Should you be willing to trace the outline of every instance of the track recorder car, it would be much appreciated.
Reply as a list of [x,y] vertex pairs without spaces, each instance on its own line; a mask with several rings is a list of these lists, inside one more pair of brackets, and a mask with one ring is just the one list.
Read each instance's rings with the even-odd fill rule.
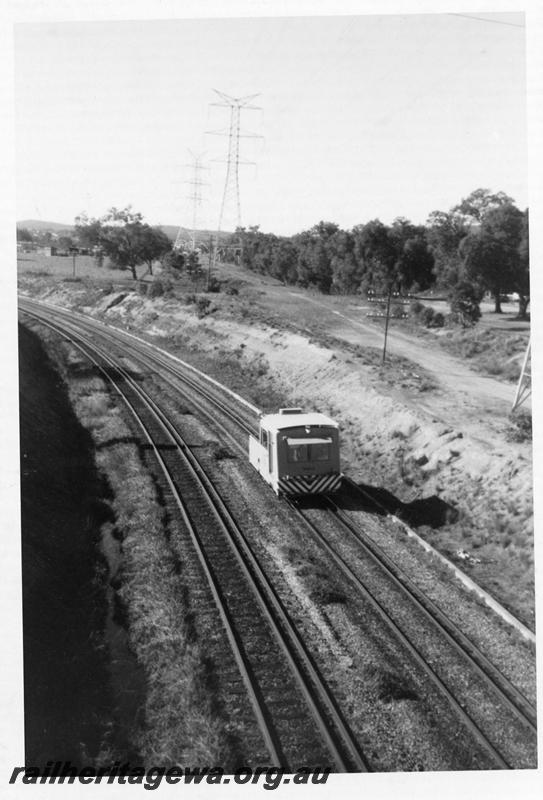
[[249,457],[252,464],[278,495],[288,496],[332,493],[338,489],[341,483],[339,448],[339,425],[322,413],[305,413],[299,408],[281,408],[277,414],[263,415],[260,420],[259,439],[249,436]]

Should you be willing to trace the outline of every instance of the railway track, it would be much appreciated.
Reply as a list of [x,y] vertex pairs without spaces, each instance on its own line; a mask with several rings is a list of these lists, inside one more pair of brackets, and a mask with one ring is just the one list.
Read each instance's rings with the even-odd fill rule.
[[[125,369],[96,345],[88,343],[75,328],[45,320],[42,313],[39,320],[70,341],[100,370],[128,408],[153,452],[182,520],[185,533],[197,555],[223,626],[269,758],[273,764],[290,770],[309,761],[329,765],[337,771],[367,771],[368,764],[338,706],[280,600],[251,550],[241,528],[232,517],[181,434],[152,399]],[[232,681],[231,691],[239,691],[236,681]]]
[[[450,648],[494,699],[497,707],[535,742],[536,730],[536,710],[513,683],[506,678],[459,628],[391,560],[333,501],[327,501],[322,512],[332,519],[338,531],[351,540],[351,546],[358,548],[382,572],[404,599],[434,632],[438,632],[445,647]],[[372,595],[358,574],[332,544],[322,525],[313,523],[295,502],[292,510],[302,518],[316,540],[332,559],[345,578],[372,607],[422,671],[476,740],[495,766],[506,769],[511,766],[507,758],[502,755],[500,746],[496,746],[465,708],[466,701],[457,698],[437,672],[427,661],[393,617]],[[195,394],[210,406],[207,410],[197,403],[198,412],[223,431],[235,445],[239,447],[239,432],[254,433],[255,427],[254,411],[235,402],[234,398],[227,399],[214,387],[195,373],[172,364],[171,360],[164,356],[150,355],[147,348],[132,341],[130,355],[135,356],[150,370],[160,365],[162,379],[169,383],[174,391],[179,391],[179,382],[186,386],[189,398]],[[110,342],[118,345],[120,337],[100,331],[100,335],[108,337]],[[89,323],[89,330],[96,334],[96,327]]]
[[[455,715],[498,767],[506,769],[514,767],[509,758],[503,755],[504,744],[515,741],[519,734],[532,742],[532,755],[535,760],[537,740],[536,712],[534,707],[514,685],[509,681],[441,610],[390,560],[386,554],[349,519],[332,499],[322,499],[322,508],[308,510],[294,500],[294,505],[315,538],[334,562],[346,580],[379,616],[394,637],[400,642],[418,669],[422,671],[441,697],[445,698]],[[454,683],[451,669],[447,670],[444,665],[450,663],[448,648],[460,659],[464,678],[469,669],[469,691],[473,693],[475,681],[480,681],[480,692],[495,725],[499,725],[501,741],[497,742],[486,731],[480,708],[473,707],[461,686],[451,689]],[[439,636],[438,656],[428,645],[428,636],[421,632],[427,629]],[[356,545],[342,554],[343,544],[339,539],[346,534]],[[331,532],[322,519],[322,513],[333,518],[338,533]],[[368,561],[377,569],[378,575],[372,583],[366,565]],[[409,625],[397,609],[403,604],[409,608]],[[395,597],[391,597],[390,589],[383,590],[383,581],[390,583],[394,590]]]
[[479,676],[490,683],[501,696],[515,716],[535,735],[537,731],[537,718],[536,709],[512,682],[498,670],[495,666],[449,617],[446,613],[418,588],[406,572],[396,565],[388,555],[354,523],[332,498],[326,498],[324,502],[327,509],[337,520],[342,530],[350,536],[379,567],[385,571],[395,586],[399,588],[416,608],[431,622],[437,625],[444,638],[455,649],[457,653],[467,659],[474,670]]

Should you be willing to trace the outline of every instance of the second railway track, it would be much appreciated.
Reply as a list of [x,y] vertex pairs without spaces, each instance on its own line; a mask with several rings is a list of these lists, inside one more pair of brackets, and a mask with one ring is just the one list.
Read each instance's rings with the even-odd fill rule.
[[184,535],[190,539],[223,624],[239,673],[229,689],[240,692],[236,684],[243,682],[262,738],[261,753],[266,752],[268,761],[287,770],[310,763],[328,766],[337,771],[367,771],[368,764],[338,706],[280,600],[252,552],[240,527],[232,517],[181,434],[128,372],[95,344],[90,344],[75,330],[42,319],[40,320],[67,338],[98,367],[128,407],[152,449],[183,521]]
[[[466,670],[470,670],[492,695],[499,713],[501,708],[505,717],[513,719],[513,725],[520,725],[535,747],[536,724],[535,709],[511,681],[504,677],[463,632],[413,584],[407,575],[402,574],[378,548],[370,543],[364,535],[340,508],[330,503],[323,512],[335,520],[334,524],[352,539],[352,546],[360,547],[385,573],[405,599],[439,634],[447,646],[454,649],[458,657],[464,659]],[[239,447],[239,432],[247,433],[255,431],[255,417],[249,406],[241,406],[232,397],[226,398],[214,387],[194,374],[173,366],[168,357],[150,354],[148,349],[134,345],[131,349],[131,356],[139,358],[148,368],[157,367],[170,375],[163,378],[177,389],[180,381],[185,384],[194,402],[194,392],[200,399],[198,409]],[[347,725],[342,733],[338,732],[344,722],[339,714],[340,724],[331,725],[333,733],[323,734],[326,725],[337,710],[332,696],[328,694],[321,722],[316,721],[315,709],[311,712],[312,720],[309,729],[320,730],[321,742],[325,741],[327,750],[332,756],[336,769],[353,769],[364,770],[369,766]],[[508,755],[502,755],[502,744],[494,742],[473,719],[466,706],[466,702],[454,694],[428,664],[424,665],[424,657],[418,654],[422,667],[437,686],[495,767],[504,768],[515,766]],[[263,737],[267,742],[267,750],[275,760],[286,760],[281,748],[281,733],[273,728]],[[304,524],[312,526],[314,536],[329,553],[333,549],[324,526],[312,523],[300,508],[294,511],[304,517]],[[332,558],[350,583],[364,593],[360,578],[336,551]],[[258,565],[243,563],[247,553],[234,557],[245,576],[260,572]],[[306,693],[305,702],[315,693],[316,680],[314,674],[309,681],[310,689],[302,690]],[[119,336],[99,331],[102,335],[119,345]],[[290,716],[277,700],[278,718]],[[178,438],[176,433],[169,430],[181,451],[188,450]],[[261,644],[256,646],[257,655],[256,663],[266,650]],[[411,654],[418,649],[408,641],[403,643]],[[257,577],[261,584],[265,585],[267,580],[263,572]],[[225,509],[216,512],[224,525]],[[97,327],[89,323],[88,330],[97,335]],[[161,424],[166,429],[173,427],[164,418]],[[70,315],[58,314],[57,319],[64,317],[64,327]],[[258,702],[253,700],[253,708],[259,717]],[[406,635],[398,628],[396,635],[401,639]],[[291,740],[286,748],[293,746],[292,753],[296,753],[296,747]],[[239,609],[243,607],[244,600],[239,599]],[[334,739],[339,749],[334,753]],[[27,306],[27,311],[32,313],[32,306]],[[398,627],[392,619],[391,627]],[[202,408],[202,398],[207,410]],[[292,726],[287,725],[287,731],[292,730]],[[288,732],[285,741],[289,742]],[[266,593],[272,588],[268,585]],[[39,314],[35,306],[34,313]]]

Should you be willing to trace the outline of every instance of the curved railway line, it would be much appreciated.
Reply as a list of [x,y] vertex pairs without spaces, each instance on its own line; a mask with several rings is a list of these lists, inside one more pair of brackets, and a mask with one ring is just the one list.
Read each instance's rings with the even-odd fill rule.
[[[182,518],[185,530],[196,552],[222,622],[242,680],[245,686],[267,753],[273,764],[287,769],[306,762],[309,753],[320,763],[333,765],[337,771],[368,771],[367,762],[325,683],[277,595],[252,552],[241,529],[231,516],[180,433],[151,398],[124,369],[98,347],[87,342],[77,331],[44,319],[40,315],[40,321],[67,338],[101,371],[129,409],[152,449]],[[296,725],[291,723],[294,708]]]
[[[129,357],[156,373],[178,394],[181,384],[186,387],[184,401],[246,455],[246,447],[240,444],[240,434],[255,433],[257,409],[231,393],[226,395],[215,382],[203,378],[197,371],[154,350],[127,334],[109,331],[94,321],[28,301],[21,302],[21,310],[68,338],[106,374],[140,425],[163,472],[218,609],[266,751],[275,764],[293,764],[304,750],[289,719],[289,709],[301,704],[306,717],[297,726],[307,738],[313,731],[312,750],[326,754],[338,771],[366,771],[370,766],[334,699],[243,534],[180,433],[138,383],[98,345],[87,340],[96,337],[119,349],[129,346]],[[309,510],[296,501],[288,504],[352,588],[377,613],[391,633],[477,743],[493,767],[505,769],[517,766],[504,743],[520,733],[535,751],[536,713],[534,706],[437,605],[330,499]],[[470,673],[469,683],[477,682],[485,704],[503,724],[504,735],[499,742],[485,731],[485,718],[477,719],[477,712],[457,687],[451,687],[438,664],[431,663],[396,614],[368,588],[361,561],[371,564],[417,619],[437,637],[444,652],[452,653]],[[356,558],[341,552],[340,537],[347,541]],[[277,662],[270,655],[274,649],[282,655]]]

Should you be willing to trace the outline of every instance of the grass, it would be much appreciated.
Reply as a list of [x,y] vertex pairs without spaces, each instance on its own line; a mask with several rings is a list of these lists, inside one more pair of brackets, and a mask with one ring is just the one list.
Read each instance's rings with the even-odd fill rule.
[[209,685],[209,667],[199,640],[191,626],[191,611],[188,591],[183,582],[182,568],[169,546],[163,511],[151,478],[142,465],[130,431],[101,379],[69,345],[56,343],[53,335],[44,333],[52,357],[67,380],[71,399],[78,418],[91,433],[97,447],[96,463],[112,491],[110,503],[114,513],[117,538],[122,542],[122,561],[117,590],[127,622],[130,644],[146,676],[146,694],[144,716],[137,737],[138,748],[146,765],[189,764],[193,765],[228,764],[232,761],[225,721],[218,714]]
[[[263,357],[253,359],[246,355],[242,346],[233,350],[216,343],[211,352],[199,349],[192,338],[184,333],[177,333],[168,338],[152,337],[153,343],[174,354],[225,385],[242,396],[248,401],[263,409],[264,412],[272,412],[284,404],[285,398],[284,393],[274,385],[267,360]],[[222,341],[214,332],[210,330],[210,336]]]
[[515,381],[519,378],[523,359],[527,344],[527,335],[480,327],[463,330],[459,329],[448,331],[438,339],[440,344],[454,355],[468,361],[472,367],[485,374],[501,378],[507,381]]
[[532,413],[523,409],[519,409],[509,415],[508,424],[506,431],[506,436],[509,441],[520,443],[532,441]]
[[[439,529],[423,526],[418,532],[436,548],[454,561],[480,585],[492,594],[509,610],[530,627],[534,627],[534,566],[533,543],[533,512],[531,500],[507,496],[497,489],[491,490],[486,487],[482,498],[477,491],[465,491],[458,504],[458,520]],[[471,556],[468,560],[459,559],[457,553],[464,550]]]
[[382,349],[369,346],[355,345],[337,337],[322,333],[314,333],[309,340],[323,347],[351,354],[359,363],[373,368],[374,374],[384,383],[393,387],[400,385],[404,388],[421,392],[431,391],[437,388],[438,384],[420,365],[404,357],[387,352],[385,366],[382,362]]
[[370,666],[366,671],[365,676],[367,690],[379,700],[387,704],[394,701],[407,700],[419,700],[418,695],[407,679],[407,678],[394,672]]
[[[436,494],[433,474],[424,471],[424,463],[417,463],[412,457],[411,435],[417,432],[412,415],[392,419],[388,440],[382,436],[358,436],[354,427],[348,425],[342,437],[342,467],[357,480],[373,487],[385,487],[391,495],[389,502],[394,513],[416,527],[419,534],[471,576],[478,583],[530,627],[534,625],[533,507],[531,494],[526,491],[526,483],[505,474],[502,482],[487,481],[485,475],[464,480],[453,472],[447,473],[455,485],[442,485],[440,497],[454,503],[447,518],[435,523],[422,518],[413,522],[410,518],[409,502],[414,497],[432,499]],[[517,442],[530,442],[532,417],[521,409],[503,423],[506,436]],[[478,560],[462,560],[456,555],[463,550]],[[439,464],[435,471],[439,485]],[[393,508],[394,496],[398,499],[397,507]]]
[[[48,257],[40,254],[28,253],[17,257],[17,267],[19,275],[48,275],[63,279],[73,278],[73,257],[52,256]],[[133,283],[130,272],[125,270],[111,269],[106,262],[103,267],[98,266],[95,259],[91,256],[77,256],[75,263],[75,277],[103,281],[109,281],[113,280],[123,282]]]
[[307,589],[308,595],[315,604],[322,606],[333,604],[338,604],[342,605],[348,602],[348,598],[341,583],[336,579],[332,578],[329,572],[325,570],[323,563],[320,559],[308,552],[302,552],[297,546],[289,546],[284,549],[287,562],[295,566],[296,573],[303,581]]

